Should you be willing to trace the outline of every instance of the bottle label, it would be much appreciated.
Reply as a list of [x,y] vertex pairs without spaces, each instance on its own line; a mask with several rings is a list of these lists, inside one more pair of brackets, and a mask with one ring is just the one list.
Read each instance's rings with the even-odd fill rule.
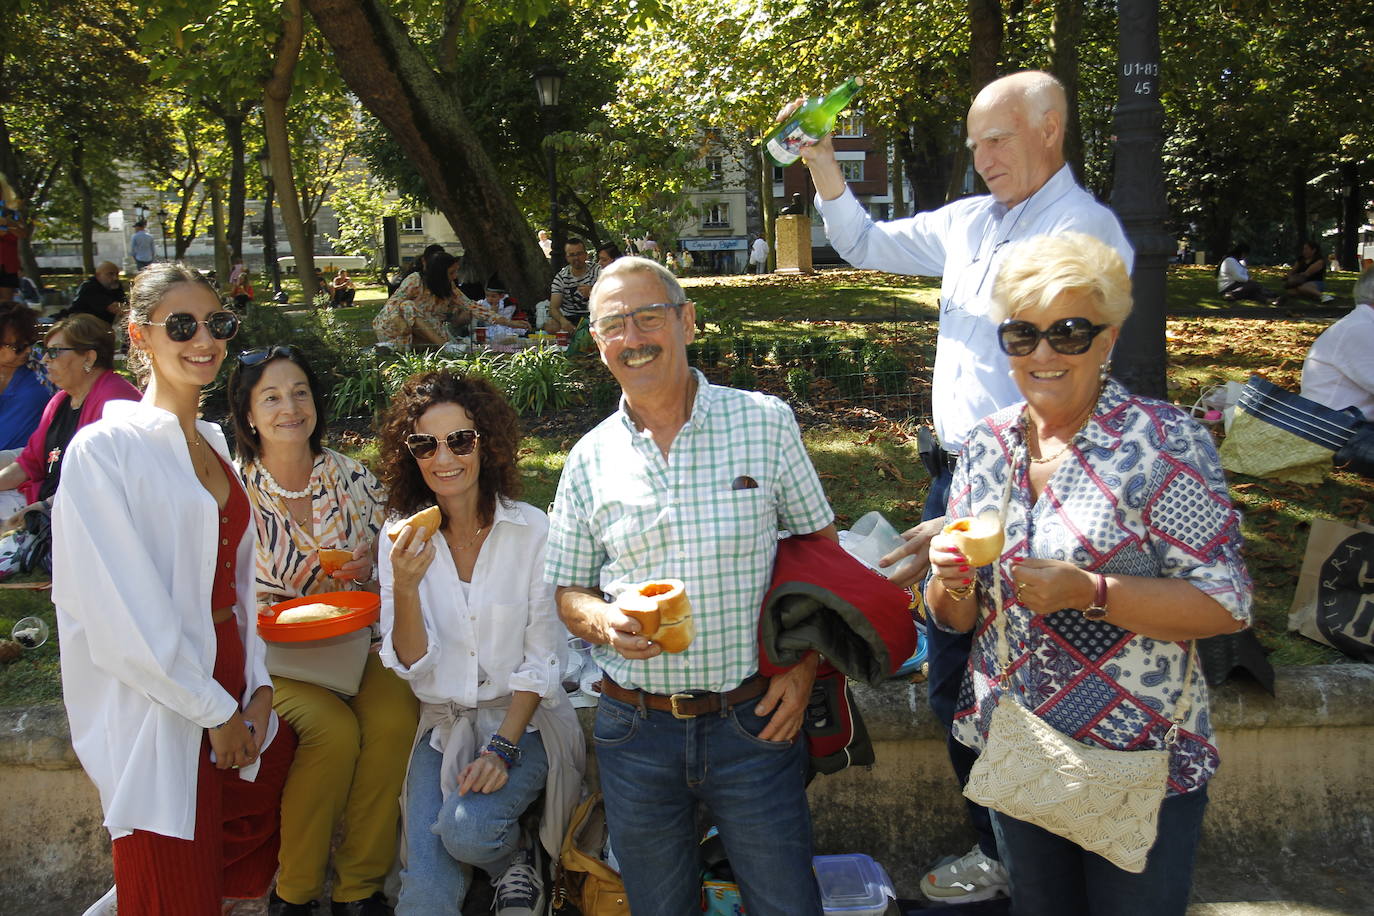
[[766,149],[771,158],[781,166],[789,165],[799,160],[801,148],[818,143],[820,138],[810,136],[800,125],[799,119],[794,119],[786,124],[769,139],[766,145]]

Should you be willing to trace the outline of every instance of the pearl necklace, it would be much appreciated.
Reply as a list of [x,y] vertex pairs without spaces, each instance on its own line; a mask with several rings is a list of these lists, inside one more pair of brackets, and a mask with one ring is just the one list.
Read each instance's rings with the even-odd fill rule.
[[307,482],[306,489],[295,491],[286,490],[278,483],[263,463],[259,462],[258,466],[263,478],[264,487],[271,493],[284,499],[297,499],[308,498],[312,496],[312,490]]

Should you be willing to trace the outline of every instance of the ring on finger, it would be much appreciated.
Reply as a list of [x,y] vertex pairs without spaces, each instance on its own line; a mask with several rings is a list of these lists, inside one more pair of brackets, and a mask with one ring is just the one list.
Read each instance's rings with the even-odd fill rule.
[[1023,600],[1022,593],[1026,586],[1025,582],[1017,584],[1015,593],[1017,602],[1022,604]]

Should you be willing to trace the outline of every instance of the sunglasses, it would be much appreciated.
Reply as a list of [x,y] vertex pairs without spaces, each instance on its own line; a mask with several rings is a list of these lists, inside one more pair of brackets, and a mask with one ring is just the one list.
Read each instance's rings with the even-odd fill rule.
[[683,304],[650,304],[626,313],[605,316],[591,323],[591,329],[600,339],[608,341],[619,339],[625,332],[627,320],[632,320],[639,331],[646,333],[652,333],[662,328],[667,322],[667,310],[671,308],[680,308]]
[[164,322],[143,322],[147,325],[163,327],[171,340],[177,342],[186,342],[194,337],[200,325],[205,325],[211,336],[217,340],[229,340],[237,334],[240,326],[240,319],[235,313],[225,310],[211,313],[205,320],[199,320],[189,313],[176,313],[169,315]]
[[240,352],[237,356],[238,363],[245,368],[250,368],[261,364],[271,359],[282,357],[295,362],[298,354],[289,346],[283,345],[277,345],[271,347],[255,348]]
[[1087,351],[1096,337],[1110,326],[1106,324],[1095,324],[1083,317],[1071,317],[1058,320],[1042,331],[1029,321],[1008,318],[998,326],[998,338],[1001,349],[1009,356],[1020,357],[1030,355],[1038,346],[1040,339],[1046,340],[1054,351],[1066,355],[1078,355]]
[[[474,451],[481,434],[474,429],[459,429],[451,432],[443,437],[449,451],[455,456],[462,457],[470,454]],[[438,450],[438,439],[433,435],[414,433],[407,436],[406,445],[415,460],[427,460],[434,457]]]
[[53,360],[59,357],[64,352],[76,352],[78,348],[46,345],[36,345],[33,349],[36,356],[42,360]]

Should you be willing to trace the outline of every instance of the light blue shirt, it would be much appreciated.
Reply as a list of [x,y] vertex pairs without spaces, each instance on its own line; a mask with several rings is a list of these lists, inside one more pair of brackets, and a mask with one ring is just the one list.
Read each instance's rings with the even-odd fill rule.
[[155,257],[154,242],[152,237],[145,229],[139,229],[132,235],[130,249],[132,257],[140,264],[152,262]]
[[840,256],[856,267],[913,275],[941,276],[939,336],[933,377],[932,410],[937,434],[946,449],[958,453],[974,425],[982,418],[1023,399],[1010,376],[1007,358],[996,341],[996,324],[988,318],[991,292],[1001,261],[1013,243],[1039,235],[1077,231],[1093,236],[1116,248],[1130,270],[1134,253],[1115,215],[1077,185],[1067,164],[1026,200],[1009,209],[987,195],[961,199],[938,209],[891,222],[874,222],[850,190],[830,202],[815,196],[829,239]]

